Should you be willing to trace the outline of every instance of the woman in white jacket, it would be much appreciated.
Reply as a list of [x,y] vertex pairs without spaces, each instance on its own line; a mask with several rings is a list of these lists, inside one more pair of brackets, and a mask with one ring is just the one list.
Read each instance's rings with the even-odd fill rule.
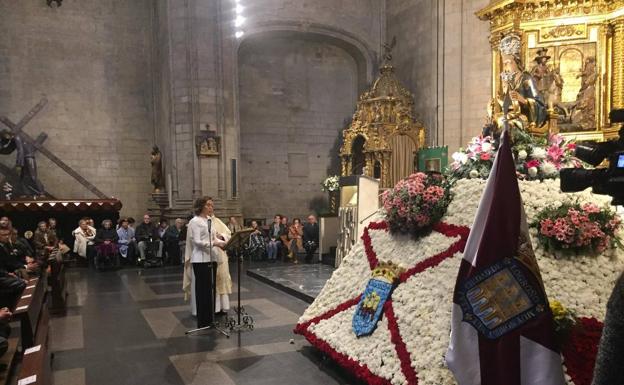
[[86,220],[82,219],[79,222],[79,227],[74,230],[72,234],[75,238],[74,247],[73,252],[84,258],[92,259],[94,241],[96,234],[96,229],[92,227],[87,224]]

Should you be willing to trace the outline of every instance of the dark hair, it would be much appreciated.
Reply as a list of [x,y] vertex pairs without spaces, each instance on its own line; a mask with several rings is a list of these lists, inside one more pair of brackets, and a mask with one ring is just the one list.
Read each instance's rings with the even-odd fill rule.
[[136,222],[136,220],[132,217],[128,217],[127,220],[129,224],[132,224]]
[[123,224],[124,222],[129,223],[128,219],[124,218],[121,218],[119,221],[119,225]]
[[301,224],[301,222],[300,218],[296,218],[298,217],[294,218],[293,219],[291,223],[294,224],[296,220],[297,221]]
[[37,227],[38,227],[43,224],[47,225],[47,222],[45,221],[39,221],[37,225]]
[[194,203],[193,208],[195,215],[199,215],[208,201],[213,201],[212,197],[206,196],[198,198],[197,198]]
[[281,221],[282,215],[280,214],[276,214],[275,213],[274,218],[277,217],[279,217]]

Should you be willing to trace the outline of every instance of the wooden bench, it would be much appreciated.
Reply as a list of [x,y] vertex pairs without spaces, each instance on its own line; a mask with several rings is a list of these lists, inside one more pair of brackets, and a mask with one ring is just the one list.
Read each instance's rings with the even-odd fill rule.
[[35,343],[35,338],[46,295],[47,287],[47,277],[45,273],[39,278],[33,278],[29,280],[26,287],[21,296],[13,313],[15,319],[20,321],[21,337],[21,342],[22,350],[29,348]]
[[17,372],[16,381],[17,384],[23,383],[37,385],[52,385],[52,373],[50,355],[46,346],[42,344],[38,344],[24,351],[21,364]]

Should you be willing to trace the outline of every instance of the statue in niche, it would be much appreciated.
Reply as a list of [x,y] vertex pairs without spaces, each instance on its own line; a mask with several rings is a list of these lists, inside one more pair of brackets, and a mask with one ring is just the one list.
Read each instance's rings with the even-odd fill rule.
[[199,157],[206,156],[212,156],[219,155],[218,137],[215,136],[209,133],[201,135],[196,137],[197,152]]
[[595,86],[597,78],[596,67],[596,61],[594,57],[588,57],[585,60],[581,74],[576,76],[581,78],[581,87],[577,95],[576,102],[572,109],[573,109],[571,117],[572,123],[578,125],[583,130],[591,130],[595,128],[595,106],[596,102],[595,95],[596,91]]
[[514,34],[510,34],[501,39],[499,46],[504,70],[500,73],[502,89],[490,102],[488,106],[488,120],[483,131],[484,135],[488,135],[498,138],[502,132],[505,119],[509,126],[512,139],[526,133],[540,134],[544,132],[542,128],[547,120],[547,112],[544,101],[537,88],[535,78],[528,72],[524,70],[521,59],[521,42],[520,37]]
[[[534,62],[536,63],[529,73],[534,77],[538,92],[542,97],[547,106],[554,106],[558,101],[556,93],[557,84],[556,83],[556,74],[551,65],[548,63],[551,57],[548,54],[548,48],[540,48],[537,52]],[[560,82],[562,87],[562,77],[559,75]]]
[[162,155],[157,145],[152,147],[151,156],[151,182],[153,186],[153,193],[160,193],[164,186],[162,166]]

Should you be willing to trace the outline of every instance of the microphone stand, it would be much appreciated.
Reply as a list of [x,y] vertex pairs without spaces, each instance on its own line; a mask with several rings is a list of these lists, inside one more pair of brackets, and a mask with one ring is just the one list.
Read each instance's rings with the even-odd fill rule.
[[[213,316],[213,323],[207,326],[186,331],[185,334],[187,335],[206,330],[210,329],[216,331],[229,338],[230,336],[228,332],[221,328],[219,324],[214,320],[215,316],[216,289],[216,275],[215,266],[214,262],[210,261],[210,273],[212,277],[212,285],[211,289],[212,291],[213,301],[211,301],[211,307],[210,311]],[[209,238],[209,255],[212,260],[212,228],[211,230],[212,220],[208,217],[207,224],[208,222]]]

